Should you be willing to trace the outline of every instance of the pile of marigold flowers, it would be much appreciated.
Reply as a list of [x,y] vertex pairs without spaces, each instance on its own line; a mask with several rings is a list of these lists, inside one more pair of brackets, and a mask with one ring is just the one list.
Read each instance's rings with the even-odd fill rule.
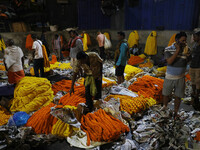
[[148,98],[153,97],[151,98],[158,100],[156,101],[161,101],[162,99],[162,92],[164,80],[162,79],[157,78],[147,75],[146,75],[141,78],[137,78],[137,81],[136,81],[131,85],[127,88],[130,90],[134,92],[138,92],[138,95],[143,96]]

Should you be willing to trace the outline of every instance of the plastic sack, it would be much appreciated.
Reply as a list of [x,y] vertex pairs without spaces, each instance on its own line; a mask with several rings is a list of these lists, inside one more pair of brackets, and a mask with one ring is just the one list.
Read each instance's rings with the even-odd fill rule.
[[105,37],[105,41],[104,46],[105,49],[108,49],[112,47],[111,41],[109,40]]
[[135,93],[123,87],[117,86],[113,86],[111,89],[110,93],[113,94],[124,95],[134,97],[138,97],[138,94]]
[[[74,127],[79,128],[81,126],[80,121],[79,123],[76,117],[74,111],[73,113],[73,106],[71,106],[72,108],[58,108],[52,107],[51,110],[50,114],[59,119],[63,122],[68,124]],[[74,109],[76,109],[75,106]]]
[[25,125],[30,117],[26,112],[21,112],[23,111],[15,113],[13,116],[11,116],[8,122],[8,126],[17,126],[17,127]]

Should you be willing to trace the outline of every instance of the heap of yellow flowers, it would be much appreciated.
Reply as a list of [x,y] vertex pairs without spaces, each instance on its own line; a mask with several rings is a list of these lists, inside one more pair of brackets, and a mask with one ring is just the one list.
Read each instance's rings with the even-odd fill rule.
[[[103,77],[102,80],[102,88],[109,87],[116,84],[116,81],[110,79],[105,77]],[[77,83],[82,84],[83,86],[84,82],[84,78],[79,78],[81,79],[78,79]]]
[[150,107],[151,106],[155,105],[157,101],[152,98],[146,98],[142,96],[136,97],[132,97],[124,95],[110,95],[104,99],[106,100],[104,101],[109,101],[111,98],[118,99],[119,97],[120,101],[120,107],[121,111],[125,111],[132,115],[133,113],[137,113]]
[[167,66],[165,66],[163,67],[157,68],[157,72],[158,71],[166,72],[167,68]]
[[[78,128],[73,127],[59,119],[58,120],[56,123],[56,124],[53,125],[52,129],[51,134],[56,135],[62,137],[67,137],[71,135],[73,131],[78,130]],[[65,105],[67,106],[62,107],[66,109],[67,109],[67,108],[72,110],[76,110],[78,108],[74,106]]]
[[55,64],[51,64],[50,67],[51,70],[55,69],[59,69],[64,70],[72,69],[72,68],[70,64],[71,63],[64,63],[56,62]]
[[5,108],[0,105],[0,126],[1,126],[7,123],[11,115]]
[[53,99],[54,95],[52,90],[50,81],[44,78],[30,77],[24,77],[24,78],[20,80],[20,82],[16,85],[14,93],[14,98],[11,103],[11,108],[9,109],[13,112],[19,111],[23,111],[27,113],[37,110],[43,106],[45,106],[49,104]]
[[[48,71],[56,69],[65,70],[72,69],[71,65],[69,64],[71,63],[63,63],[57,62],[54,64],[50,64],[50,67],[44,68],[44,72],[50,72]],[[30,73],[33,77],[35,75],[34,72],[33,66],[31,69],[30,67]]]
[[157,76],[155,77],[160,77],[165,76],[166,70],[167,70],[167,66],[163,66],[165,67],[161,67],[154,70],[153,73]]
[[130,65],[126,65],[124,73],[125,72],[126,73],[125,80],[127,80],[127,81],[134,77],[135,75],[141,72],[143,72],[143,70],[141,70],[141,69]]
[[142,57],[140,58],[145,59],[146,57],[146,55],[142,54],[140,54],[139,57]]

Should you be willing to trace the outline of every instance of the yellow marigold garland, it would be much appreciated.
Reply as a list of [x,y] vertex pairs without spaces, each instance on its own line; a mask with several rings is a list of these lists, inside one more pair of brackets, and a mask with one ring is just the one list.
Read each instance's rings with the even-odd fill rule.
[[110,95],[104,99],[106,100],[104,101],[109,101],[111,98],[118,99],[119,97],[120,101],[120,108],[122,111],[126,111],[127,112],[130,114],[137,113],[148,108],[149,107],[156,104],[156,100],[155,100],[152,98],[146,98],[142,96],[137,97],[133,97],[122,95]]
[[10,113],[9,115],[9,113],[6,109],[1,106],[0,107],[0,126],[1,126],[7,123],[11,115]]
[[[61,137],[67,137],[71,135],[74,130],[77,130],[77,128],[73,127],[59,119],[58,120],[55,125],[53,125],[51,134],[52,133],[53,135],[57,135]],[[70,110],[75,110],[78,108],[74,106],[65,105],[67,106],[62,107],[66,109],[67,108],[72,109]]]
[[18,111],[24,111],[28,113],[37,110],[43,106],[45,106],[49,104],[53,99],[54,95],[52,90],[50,81],[44,78],[30,77],[24,77],[24,78],[20,80],[20,82],[16,85],[14,93],[14,98],[11,104],[11,108],[9,109],[13,112]]

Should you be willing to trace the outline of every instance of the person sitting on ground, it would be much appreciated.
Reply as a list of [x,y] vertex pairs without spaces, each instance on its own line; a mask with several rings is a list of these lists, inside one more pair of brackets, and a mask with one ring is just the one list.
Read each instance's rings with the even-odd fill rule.
[[31,36],[34,42],[33,43],[32,49],[34,52],[34,72],[36,77],[39,77],[39,69],[40,71],[40,76],[43,77],[44,77],[44,60],[42,46],[42,42],[39,40],[38,39],[36,35],[34,34],[31,35]]
[[132,54],[136,56],[140,55],[139,54],[139,50],[137,44],[135,44],[130,50],[130,54]]
[[77,60],[74,66],[74,73],[72,79],[72,83],[70,91],[70,95],[72,93],[74,93],[74,84],[81,68],[83,69],[85,78],[85,93],[87,109],[87,112],[91,112],[93,109],[93,98],[91,97],[95,97],[95,100],[97,100],[101,99],[102,81],[102,63],[103,61],[97,53],[93,52],[89,52],[86,54],[85,52],[81,51],[77,53]]
[[11,84],[17,84],[19,80],[25,76],[23,68],[24,62],[23,55],[24,57],[24,55],[21,48],[17,46],[14,45],[14,41],[11,39],[9,39],[6,44],[7,46],[7,48],[5,50],[4,57],[4,61],[6,69],[8,72],[8,82]]
[[162,109],[162,110],[167,109],[168,101],[169,101],[169,97],[172,93],[173,89],[174,89],[175,100],[174,105],[174,117],[176,118],[180,106],[181,100],[184,96],[185,86],[185,73],[187,64],[190,59],[191,55],[190,56],[190,51],[186,44],[187,36],[185,32],[181,32],[177,34],[176,35],[175,40],[177,41],[170,46],[166,48],[165,47],[164,55],[167,62],[167,69],[165,78],[163,86],[163,91],[162,91],[164,98],[163,96],[163,101],[164,105]]
[[192,59],[191,61],[189,73],[191,77],[192,87],[193,92],[192,95],[192,102],[194,107],[200,109],[199,106],[200,106],[199,104],[200,88],[200,31],[193,34],[194,43],[195,42],[193,47],[192,50]]
[[128,47],[127,40],[125,38],[125,33],[123,32],[118,32],[118,36],[119,42],[117,46],[117,49],[115,53],[115,58],[116,66],[115,64],[116,68],[115,74],[117,77],[117,83],[120,84],[124,82],[124,73],[125,67],[127,63],[128,55],[129,54],[128,51]]

